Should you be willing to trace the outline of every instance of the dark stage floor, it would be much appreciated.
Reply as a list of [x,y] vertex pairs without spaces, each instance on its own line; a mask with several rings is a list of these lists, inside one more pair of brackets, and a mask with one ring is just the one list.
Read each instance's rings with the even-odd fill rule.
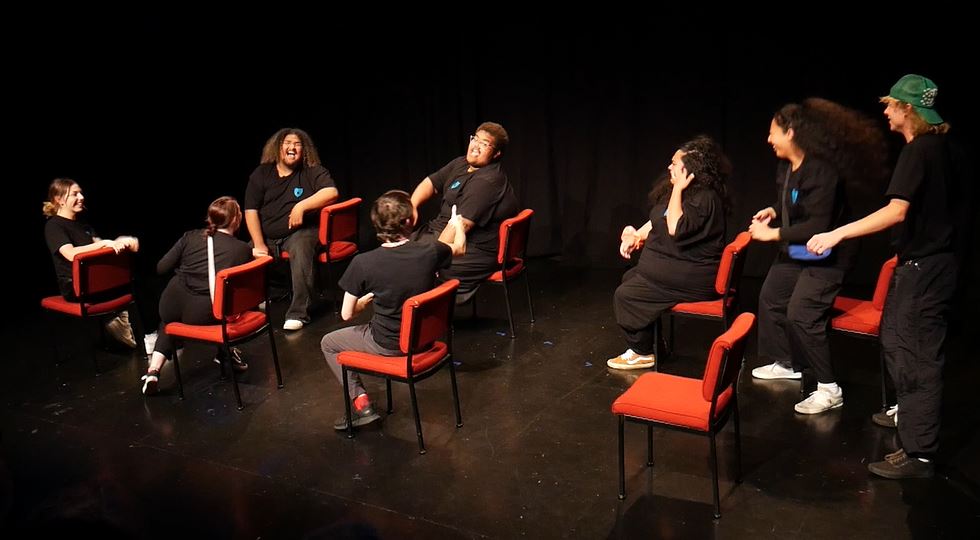
[[[101,527],[101,537],[155,538],[187,533],[210,538],[483,538],[758,538],[930,538],[975,536],[980,528],[980,418],[974,397],[980,365],[963,353],[965,338],[954,338],[948,360],[941,467],[935,479],[896,482],[869,477],[865,464],[895,448],[894,431],[874,426],[869,417],[878,405],[877,352],[873,342],[834,337],[833,346],[846,398],[844,408],[811,417],[795,414],[798,383],[753,381],[747,371],[760,364],[752,335],[740,384],[745,483],[734,486],[731,424],[720,438],[722,519],[712,520],[708,439],[678,432],[655,431],[656,467],[646,469],[643,427],[627,425],[627,500],[617,500],[616,422],[609,405],[641,373],[609,371],[604,359],[625,349],[609,305],[620,272],[575,270],[542,259],[531,264],[538,323],[529,327],[523,299],[517,295],[518,339],[509,340],[500,290],[481,291],[478,320],[469,320],[467,309],[457,314],[456,347],[464,427],[455,430],[448,371],[420,383],[419,398],[428,454],[418,455],[407,387],[395,384],[395,414],[350,440],[331,429],[342,408],[341,391],[318,351],[319,338],[340,322],[326,311],[299,333],[277,335],[286,387],[277,391],[266,340],[247,344],[251,368],[242,382],[245,411],[236,410],[230,381],[219,381],[216,367],[201,350],[183,360],[186,400],[178,400],[169,363],[163,374],[161,395],[144,399],[138,381],[146,366],[135,355],[112,349],[100,353],[105,372],[97,377],[87,356],[80,354],[58,366],[49,345],[54,341],[82,351],[85,337],[71,325],[44,326],[40,317],[9,323],[5,329],[0,418],[0,538],[32,537]],[[660,367],[664,372],[698,375],[718,325],[686,320],[678,324],[679,353]],[[377,404],[383,402],[383,384],[366,378]],[[744,293],[751,306],[756,293],[748,283]]]

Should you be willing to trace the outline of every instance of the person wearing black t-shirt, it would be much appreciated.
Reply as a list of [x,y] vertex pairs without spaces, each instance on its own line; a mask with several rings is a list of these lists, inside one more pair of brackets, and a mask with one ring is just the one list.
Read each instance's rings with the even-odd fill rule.
[[638,229],[626,226],[621,235],[620,255],[628,260],[635,250],[642,248],[638,265],[626,273],[614,295],[615,319],[625,334],[628,347],[625,352],[607,360],[607,366],[614,369],[628,370],[648,368],[655,364],[654,326],[662,313],[679,303],[714,299],[718,296],[713,285],[725,244],[726,218],[730,205],[726,184],[732,166],[716,143],[706,136],[700,136],[680,146],[668,167],[669,176],[656,185],[650,195],[653,205],[648,222]]
[[265,144],[260,164],[250,176],[245,197],[245,219],[255,255],[271,255],[278,258],[283,250],[289,253],[292,288],[292,301],[286,312],[283,328],[290,331],[299,330],[309,322],[309,310],[314,292],[314,258],[316,254],[319,217],[319,210],[337,200],[338,192],[328,170],[322,166],[316,149],[309,135],[303,130],[292,128],[278,130]]
[[[79,185],[71,179],[57,177],[50,185],[48,191],[48,199],[44,202],[42,211],[48,218],[45,227],[45,237],[47,246],[53,261],[60,293],[67,301],[78,301],[74,291],[72,264],[76,255],[110,246],[118,253],[125,250],[136,252],[139,248],[138,240],[131,236],[121,236],[113,240],[101,239],[88,223],[78,219],[78,214],[83,211],[85,198]],[[127,311],[121,311],[117,316],[106,323],[105,328],[113,338],[131,348],[137,347]]]
[[[225,196],[217,199],[209,205],[207,217],[207,228],[188,231],[177,242],[157,263],[157,272],[162,275],[175,271],[162,294],[159,304],[160,325],[147,373],[142,378],[143,383],[142,392],[147,395],[157,393],[160,371],[169,354],[174,352],[174,340],[163,330],[168,323],[175,322],[198,325],[219,324],[212,314],[213,292],[211,281],[211,265],[209,261],[213,256],[213,271],[215,275],[222,270],[248,262],[253,258],[251,246],[235,237],[242,217],[238,202],[234,198]],[[248,368],[238,348],[232,348],[230,362],[234,370],[243,371]],[[224,351],[218,347],[219,360]],[[213,246],[209,251],[209,241]]]
[[[386,193],[376,200],[371,211],[371,218],[382,246],[376,249],[356,256],[338,283],[345,292],[341,315],[344,320],[349,320],[363,310],[369,303],[373,303],[374,312],[369,324],[347,327],[326,334],[321,341],[321,349],[328,365],[342,385],[342,369],[337,360],[337,355],[344,351],[355,351],[388,356],[403,356],[399,344],[402,305],[406,299],[433,288],[438,270],[449,266],[455,256],[463,256],[468,248],[464,223],[467,218],[454,214],[446,225],[446,229],[453,229],[452,242],[418,242],[409,240],[414,220],[412,202],[407,192],[394,190]],[[374,410],[357,373],[348,371],[349,397],[352,401],[352,423],[354,427],[365,425],[380,418]],[[334,423],[334,429],[343,430],[347,428],[346,414]]]
[[872,474],[895,479],[929,477],[934,474],[933,458],[938,451],[942,394],[942,371],[945,359],[943,350],[947,326],[946,319],[956,287],[957,262],[954,253],[954,177],[946,135],[950,127],[933,108],[939,90],[931,79],[911,73],[901,78],[882,99],[891,130],[901,134],[907,143],[902,150],[886,192],[889,203],[874,213],[825,233],[814,235],[806,245],[809,250],[818,254],[835,247],[844,240],[894,228],[893,244],[897,251],[898,263],[890,283],[880,325],[879,338],[889,373],[895,385],[898,405],[891,412],[875,414],[874,423],[897,426],[902,448],[869,465]]
[[457,278],[460,282],[456,303],[464,303],[472,297],[480,283],[496,271],[500,222],[513,217],[519,212],[519,203],[500,161],[509,142],[509,135],[500,124],[485,121],[470,138],[467,154],[453,160],[421,181],[412,194],[411,199],[417,217],[419,207],[438,193],[442,199],[439,214],[416,233],[415,240],[430,240],[435,238],[451,244],[453,229],[447,227],[453,205],[463,217],[463,222],[468,240],[466,254],[454,260],[450,268],[440,270],[440,277],[445,280]]
[[[845,187],[851,179],[884,176],[885,146],[883,134],[870,118],[838,104],[820,98],[810,98],[799,104],[789,104],[777,111],[771,122],[768,140],[778,158],[784,161],[777,175],[778,202],[754,214],[749,230],[754,241],[780,241],[780,249],[764,281],[759,298],[759,354],[773,363],[753,369],[752,376],[758,379],[801,379],[800,368],[811,367],[817,378],[817,389],[793,408],[800,414],[817,414],[843,406],[843,393],[833,372],[827,330],[832,305],[842,285],[846,272],[852,267],[857,246],[852,243],[841,245],[824,259],[802,260],[798,251],[807,252],[803,244],[815,233],[846,222],[850,212]],[[779,226],[773,227],[778,218]]]

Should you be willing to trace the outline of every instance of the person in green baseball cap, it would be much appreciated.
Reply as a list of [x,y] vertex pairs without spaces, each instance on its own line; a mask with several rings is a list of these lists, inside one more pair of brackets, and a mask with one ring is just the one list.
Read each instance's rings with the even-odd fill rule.
[[819,254],[843,240],[894,228],[893,244],[898,256],[898,263],[891,281],[880,324],[879,337],[887,368],[896,388],[897,407],[874,414],[875,424],[898,429],[901,448],[868,466],[870,472],[881,477],[896,479],[932,477],[934,473],[933,460],[938,450],[942,399],[942,374],[948,315],[956,289],[958,264],[954,252],[955,176],[946,135],[950,127],[934,109],[939,90],[933,81],[921,75],[908,74],[893,85],[888,95],[881,98],[891,130],[902,135],[906,142],[901,152],[886,193],[889,203],[874,213],[825,233],[814,235],[807,244],[808,251]]

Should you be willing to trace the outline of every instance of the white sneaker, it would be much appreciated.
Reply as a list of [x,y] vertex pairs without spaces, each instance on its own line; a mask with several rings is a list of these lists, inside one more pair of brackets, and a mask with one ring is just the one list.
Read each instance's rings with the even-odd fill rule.
[[772,364],[756,368],[752,370],[752,377],[759,379],[771,380],[778,379],[801,379],[803,373],[794,371],[792,368],[788,368],[781,366],[777,361]]
[[130,348],[137,348],[131,327],[128,321],[128,313],[124,311],[107,323],[104,327],[109,335],[119,342]]
[[628,349],[620,355],[607,360],[607,366],[614,369],[626,370],[643,369],[655,366],[655,355],[640,355],[636,353],[631,349]]
[[839,387],[837,392],[833,393],[819,387],[817,390],[811,393],[809,397],[794,406],[795,411],[802,414],[816,414],[843,406],[843,392]]
[[302,329],[304,325],[302,321],[294,319],[289,319],[284,322],[283,329],[289,331],[294,331]]

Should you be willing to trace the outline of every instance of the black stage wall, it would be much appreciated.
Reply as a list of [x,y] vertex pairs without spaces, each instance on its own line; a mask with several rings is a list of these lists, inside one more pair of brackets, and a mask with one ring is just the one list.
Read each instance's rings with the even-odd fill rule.
[[[504,164],[524,205],[536,209],[530,248],[533,255],[561,257],[566,264],[590,266],[623,265],[616,252],[621,227],[645,221],[647,189],[666,168],[675,145],[700,132],[721,140],[737,169],[731,187],[736,199],[730,234],[746,226],[752,213],[774,200],[775,159],[766,140],[771,113],[784,103],[818,95],[867,112],[885,124],[877,99],[902,74],[915,71],[933,78],[940,87],[938,110],[950,121],[969,155],[977,156],[977,114],[971,68],[954,60],[973,54],[975,41],[968,28],[918,34],[886,24],[888,17],[857,22],[836,20],[804,30],[786,24],[746,26],[697,13],[691,16],[557,28],[540,22],[411,28],[394,24],[359,24],[334,18],[308,28],[282,28],[263,20],[232,30],[226,21],[189,22],[185,17],[140,17],[125,25],[108,25],[84,20],[30,21],[34,40],[7,39],[7,111],[11,116],[6,161],[13,165],[5,204],[13,251],[24,256],[15,264],[14,302],[34,310],[40,295],[53,292],[53,269],[43,246],[41,205],[48,182],[56,176],[70,176],[84,185],[91,220],[103,235],[134,234],[142,240],[141,268],[146,274],[183,231],[200,225],[208,202],[226,193],[240,198],[266,138],[280,127],[295,126],[310,131],[344,198],[357,195],[369,201],[391,187],[411,190],[418,181],[464,151],[468,136],[483,119],[505,124],[513,139]],[[886,235],[866,241],[865,256],[851,277],[853,286],[867,289],[888,252]],[[764,276],[773,249],[755,249],[746,271],[748,276]],[[885,186],[871,186],[860,208],[874,209]],[[963,225],[970,247],[976,243],[976,218]],[[964,274],[978,275],[975,255]],[[964,204],[976,193],[970,176]],[[978,301],[975,284],[962,297]],[[361,239],[372,242],[366,219]],[[943,19],[955,25],[959,17],[948,12]],[[890,135],[896,153],[900,139]]]

